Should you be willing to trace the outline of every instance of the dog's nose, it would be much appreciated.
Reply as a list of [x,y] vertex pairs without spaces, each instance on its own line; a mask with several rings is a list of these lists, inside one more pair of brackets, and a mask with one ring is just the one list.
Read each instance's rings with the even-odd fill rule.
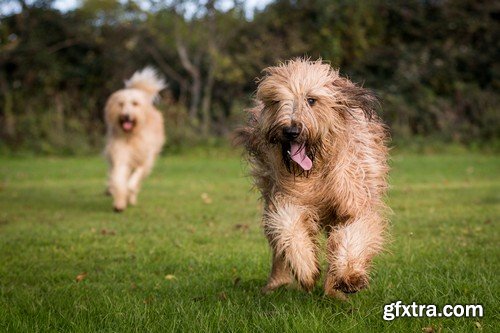
[[299,135],[301,131],[299,127],[295,126],[287,126],[283,128],[283,134],[285,138],[289,140],[293,140],[297,138]]
[[130,115],[128,114],[123,114],[119,116],[119,120],[122,121],[130,121],[131,119],[130,120]]

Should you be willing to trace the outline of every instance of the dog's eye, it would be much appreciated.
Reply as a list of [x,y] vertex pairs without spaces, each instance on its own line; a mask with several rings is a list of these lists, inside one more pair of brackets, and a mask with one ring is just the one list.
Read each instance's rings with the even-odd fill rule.
[[316,100],[317,99],[311,98],[307,98],[307,103],[311,106],[313,106],[315,104]]
[[132,101],[132,105],[134,106],[138,106],[138,102],[136,101]]

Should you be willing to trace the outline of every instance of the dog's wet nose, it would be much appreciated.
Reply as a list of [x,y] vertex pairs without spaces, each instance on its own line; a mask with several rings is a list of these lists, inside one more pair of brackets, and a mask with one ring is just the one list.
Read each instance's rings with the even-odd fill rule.
[[131,119],[129,114],[123,114],[119,116],[119,120],[123,122],[126,121],[130,121]]
[[285,138],[289,140],[293,140],[297,138],[299,135],[301,131],[299,127],[295,126],[287,126],[283,128],[283,134]]

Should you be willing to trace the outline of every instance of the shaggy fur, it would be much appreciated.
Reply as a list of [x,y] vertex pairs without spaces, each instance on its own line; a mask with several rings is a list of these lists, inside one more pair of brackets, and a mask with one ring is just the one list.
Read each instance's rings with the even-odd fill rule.
[[257,90],[255,106],[248,110],[249,120],[247,126],[237,131],[237,141],[245,145],[248,152],[252,175],[264,201],[263,227],[273,253],[272,269],[268,282],[262,291],[269,292],[294,280],[307,291],[313,288],[320,274],[317,238],[323,229],[327,234],[327,254],[328,265],[324,286],[326,294],[333,295],[355,292],[367,286],[369,279],[369,270],[372,259],[382,248],[386,223],[383,199],[387,186],[386,178],[388,171],[386,142],[388,138],[387,131],[374,111],[375,97],[367,90],[357,86],[322,61],[313,61],[299,59],[265,69]]
[[164,81],[151,67],[147,67],[141,71],[137,71],[130,79],[125,82],[125,88],[114,93],[109,98],[105,107],[105,117],[107,128],[107,144],[105,150],[105,154],[109,164],[108,192],[113,196],[113,204],[115,211],[120,212],[126,208],[127,204],[135,205],[142,180],[150,173],[157,156],[160,152],[165,141],[163,115],[154,107],[153,103],[159,92],[166,86]]

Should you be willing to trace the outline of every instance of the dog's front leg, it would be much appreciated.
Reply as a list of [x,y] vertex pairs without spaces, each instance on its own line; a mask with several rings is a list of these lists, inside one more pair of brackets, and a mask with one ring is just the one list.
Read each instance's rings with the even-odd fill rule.
[[325,293],[332,296],[336,296],[336,289],[346,293],[354,293],[366,287],[369,281],[369,270],[373,256],[381,250],[383,242],[383,234],[385,227],[385,221],[374,213],[368,213],[363,215],[351,218],[343,224],[332,230],[328,238],[327,249],[327,259],[329,263],[329,267],[325,281]]
[[147,158],[143,165],[139,166],[133,171],[128,181],[128,200],[129,204],[134,205],[137,203],[137,196],[140,190],[141,184],[143,180],[151,171],[154,164],[155,159],[155,155],[150,154]]
[[137,203],[137,196],[140,189],[140,185],[142,180],[144,176],[145,171],[143,167],[142,166],[137,168],[133,171],[133,172],[128,181],[128,200],[129,204],[134,205]]
[[267,284],[262,291],[269,292],[277,288],[282,285],[290,283],[290,273],[293,275],[302,288],[308,291],[312,290],[319,275],[319,267],[317,255],[317,243],[316,238],[318,230],[317,224],[312,213],[307,208],[296,205],[286,200],[281,200],[274,202],[267,207],[263,218],[264,230],[273,252],[273,267]]
[[127,204],[128,189],[127,186],[127,180],[130,174],[130,170],[126,163],[114,165],[111,171],[110,176],[110,191],[113,197],[113,204],[115,212],[121,212],[126,208]]

